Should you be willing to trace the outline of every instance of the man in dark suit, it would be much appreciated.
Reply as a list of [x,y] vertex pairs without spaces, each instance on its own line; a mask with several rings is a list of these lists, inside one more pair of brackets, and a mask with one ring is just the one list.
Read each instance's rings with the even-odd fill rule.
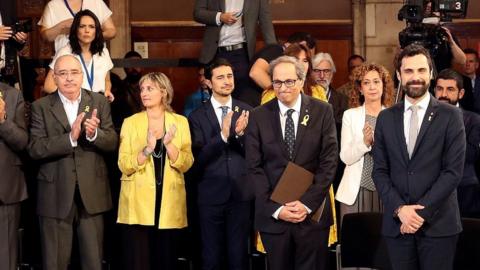
[[373,179],[384,205],[384,212],[382,233],[385,237],[393,269],[405,270],[414,269],[452,269],[458,235],[462,231],[456,189],[462,177],[465,157],[465,130],[460,110],[450,105],[442,103],[431,97],[428,91],[430,80],[432,76],[432,61],[427,50],[419,45],[409,45],[400,53],[396,66],[397,76],[406,95],[405,100],[380,113],[376,125],[373,149],[374,162]]
[[28,37],[27,33],[21,32],[14,33],[14,32],[11,26],[16,23],[16,2],[11,0],[2,0],[0,3],[0,81],[13,85],[18,80],[14,77],[17,55],[17,50],[21,50],[26,42]]
[[20,218],[20,202],[27,198],[27,190],[21,160],[18,154],[27,146],[28,138],[25,116],[24,100],[20,91],[3,83],[0,83],[0,171],[2,175],[0,178],[0,240],[0,270],[12,270],[17,269],[17,237]]
[[75,227],[79,243],[79,252],[83,269],[101,270],[103,242],[103,213],[112,207],[111,196],[106,166],[102,154],[116,150],[118,139],[113,127],[108,101],[102,95],[81,89],[83,75],[80,62],[70,54],[59,58],[54,66],[54,80],[59,90],[32,103],[31,139],[28,148],[30,156],[39,162],[37,201],[37,212],[39,216],[43,263],[43,269],[67,269],[70,257],[73,233]]
[[[329,227],[332,223],[332,215],[328,189],[334,176],[337,160],[337,146],[335,125],[332,108],[329,104],[301,94],[306,75],[300,63],[293,57],[283,56],[270,63],[270,72],[276,98],[251,112],[246,141],[246,156],[249,180],[254,182],[256,195],[255,218],[255,226],[260,232],[262,241],[266,249],[269,265],[272,270],[326,269],[327,255],[327,246]],[[282,205],[271,200],[270,197],[289,161],[293,162],[314,174],[313,183],[299,199]],[[323,213],[318,222],[312,219],[311,215],[325,202]]]
[[275,44],[276,40],[271,17],[269,4],[267,0],[196,0],[193,14],[195,21],[206,25],[203,41],[203,45],[199,61],[203,64],[207,64],[216,57],[227,59],[233,65],[235,78],[236,89],[232,96],[236,98],[250,104],[258,103],[257,96],[249,86],[249,60],[254,56],[257,37],[256,33],[257,25],[259,26],[262,33],[265,44]]
[[[480,218],[480,184],[475,169],[476,164],[479,162],[480,152],[480,116],[474,112],[468,111],[462,108],[462,113],[464,122],[466,137],[466,153],[465,162],[462,179],[457,189],[458,199],[461,217]],[[437,77],[435,91],[435,95],[438,100],[459,107],[459,101],[464,98],[465,91],[463,87],[463,77],[456,72],[450,69],[444,69]]]
[[[247,252],[248,248],[247,244],[250,226],[250,210],[253,197],[253,189],[246,179],[246,168],[244,148],[244,131],[247,125],[250,106],[232,98],[231,94],[234,89],[234,80],[232,66],[224,59],[215,59],[205,70],[206,82],[212,90],[212,96],[209,102],[205,103],[190,114],[189,121],[192,139],[192,149],[195,157],[194,172],[193,178],[197,181],[199,222],[200,222],[202,249],[202,269],[248,269]],[[222,258],[228,258],[227,267],[222,264]]]
[[480,113],[480,76],[477,75],[477,71],[479,67],[479,59],[478,52],[474,49],[468,48],[464,50],[466,58],[464,69],[464,73],[466,77],[470,80],[472,86],[473,98],[473,110],[478,113]]

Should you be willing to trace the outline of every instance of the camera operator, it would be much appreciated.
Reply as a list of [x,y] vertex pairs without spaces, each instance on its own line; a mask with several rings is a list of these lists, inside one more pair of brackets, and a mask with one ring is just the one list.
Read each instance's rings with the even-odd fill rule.
[[15,77],[15,67],[17,51],[22,49],[28,38],[28,34],[21,32],[15,32],[10,25],[14,25],[16,21],[16,7],[15,1],[9,0],[1,0],[0,3],[0,81],[9,84],[13,86],[17,81]]

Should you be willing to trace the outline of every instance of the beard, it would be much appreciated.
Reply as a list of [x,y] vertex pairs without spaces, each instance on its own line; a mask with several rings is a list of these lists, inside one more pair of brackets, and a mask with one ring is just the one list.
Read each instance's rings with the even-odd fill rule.
[[[414,99],[422,96],[428,91],[430,84],[425,82],[426,81],[419,79],[421,80],[412,80],[407,82],[406,85],[402,85],[403,90],[407,96]],[[412,85],[421,85],[421,87],[412,87]]]
[[441,97],[437,99],[440,101],[445,102],[455,106],[458,102],[458,98],[457,100],[452,100],[448,98],[444,97]]

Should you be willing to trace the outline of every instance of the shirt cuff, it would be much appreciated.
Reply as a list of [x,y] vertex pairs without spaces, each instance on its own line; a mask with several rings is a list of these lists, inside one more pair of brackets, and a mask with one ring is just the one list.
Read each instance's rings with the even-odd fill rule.
[[221,137],[223,141],[223,142],[227,143],[228,142],[228,138],[225,138],[222,132],[220,132]]
[[216,18],[216,23],[219,27],[221,24],[221,19],[220,21],[221,12],[217,12],[216,16],[215,20]]
[[278,219],[278,217],[280,212],[283,208],[284,207],[283,205],[279,207],[272,215],[272,217],[276,219],[277,221]]
[[306,209],[308,214],[311,214],[312,212],[312,210],[304,204],[304,206]]
[[97,129],[95,129],[95,133],[93,137],[91,138],[89,138],[86,134],[86,139],[90,142],[96,141],[95,140],[97,137]]
[[77,147],[78,144],[77,141],[73,141],[72,136],[71,138],[71,134],[69,134],[69,137],[72,147]]

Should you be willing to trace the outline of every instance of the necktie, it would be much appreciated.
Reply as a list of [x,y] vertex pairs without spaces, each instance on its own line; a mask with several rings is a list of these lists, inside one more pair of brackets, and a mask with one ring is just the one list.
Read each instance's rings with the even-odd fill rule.
[[222,111],[222,113],[221,118],[223,124],[223,119],[224,119],[228,112],[228,108],[230,107],[227,106],[220,106],[220,107]]
[[287,116],[285,126],[285,135],[284,137],[288,154],[289,156],[289,160],[292,161],[293,159],[294,148],[295,142],[295,133],[294,124],[293,120],[292,115],[295,110],[291,109],[290,108],[287,112]]
[[413,105],[408,108],[412,111],[411,118],[410,117],[409,136],[409,140],[407,148],[408,150],[409,156],[411,159],[415,145],[417,139],[419,127],[418,126],[418,107],[417,105]]

